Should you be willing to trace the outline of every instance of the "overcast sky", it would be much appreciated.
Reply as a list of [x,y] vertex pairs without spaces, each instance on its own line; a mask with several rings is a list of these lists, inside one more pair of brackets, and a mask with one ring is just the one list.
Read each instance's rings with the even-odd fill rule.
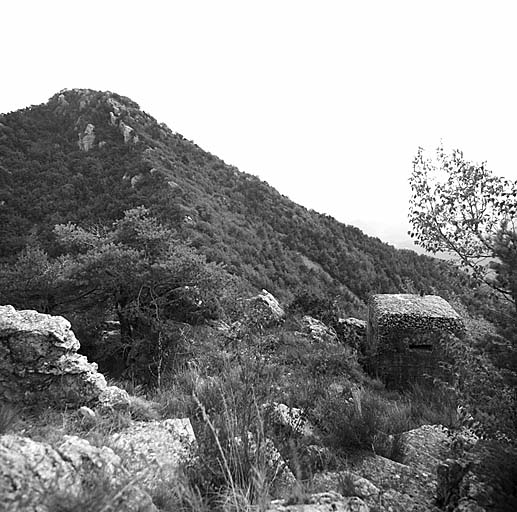
[[445,145],[463,149],[467,158],[487,162],[494,173],[517,179],[515,147],[517,136],[517,4],[513,1],[400,1],[206,0],[87,1],[15,0],[0,3],[0,113],[43,102],[63,88],[88,88],[113,91],[131,98],[155,118],[241,170],[255,174],[298,203],[330,215],[398,246],[407,238],[408,180],[418,145],[434,149],[442,139]]

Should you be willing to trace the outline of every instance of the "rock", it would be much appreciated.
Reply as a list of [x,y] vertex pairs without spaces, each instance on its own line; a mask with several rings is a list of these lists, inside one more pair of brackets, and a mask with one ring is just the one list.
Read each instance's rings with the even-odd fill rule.
[[110,448],[104,447],[100,448],[90,445],[86,440],[73,436],[65,436],[65,441],[55,448],[48,444],[34,441],[28,438],[15,435],[2,435],[0,439],[0,509],[8,511],[41,512],[53,512],[57,510],[74,510],[74,504],[86,511],[85,505],[91,505],[91,510],[109,509],[124,512],[157,512],[151,498],[134,481],[130,481],[119,457]]
[[361,335],[366,335],[366,321],[358,319],[353,317],[350,317],[345,319],[339,319],[338,322],[339,324],[347,327],[354,330]]
[[259,294],[250,300],[248,315],[250,321],[263,327],[274,325],[282,321],[285,316],[285,312],[275,297],[264,289]]
[[136,174],[138,175],[133,176],[130,181],[132,189],[133,188],[135,188],[144,178],[145,177],[141,174]]
[[455,512],[484,512],[487,510],[486,509],[482,507],[474,501],[473,501],[469,499],[461,499],[454,511]]
[[192,460],[197,453],[197,443],[189,418],[169,419],[161,421],[139,422],[134,422],[128,429],[113,435],[110,441],[110,446],[120,454],[123,454],[126,464],[132,475],[139,474],[139,481],[148,488],[152,488],[160,480],[160,475],[164,475],[168,478],[174,477],[181,465]]
[[83,406],[78,409],[78,412],[82,417],[90,419],[95,419],[96,417],[96,415],[94,411],[88,407],[84,406]]
[[132,141],[133,128],[128,125],[126,125],[123,121],[119,121],[119,129],[124,139],[124,143],[128,143]]
[[114,388],[107,391],[106,380],[102,374],[97,372],[97,364],[88,362],[85,356],[77,354],[80,345],[71,329],[70,323],[62,317],[43,314],[30,310],[17,311],[11,306],[0,306],[0,399],[7,402],[38,407],[52,406],[65,407],[77,407],[98,403],[101,393],[115,394]]
[[265,417],[270,423],[288,429],[289,433],[298,436],[314,436],[314,429],[305,417],[303,411],[298,408],[293,408],[281,403],[274,402],[265,404],[263,406]]
[[78,147],[83,151],[88,152],[93,146],[95,141],[94,124],[88,123],[82,134],[79,134]]
[[436,479],[434,473],[425,472],[407,465],[396,462],[381,456],[368,453],[350,455],[348,462],[349,471],[366,479],[379,489],[380,493],[379,500],[383,507],[377,510],[396,512],[403,510],[418,512],[435,511],[436,509],[432,504],[435,498]]
[[322,343],[333,343],[337,342],[337,335],[334,329],[326,325],[321,321],[314,318],[306,314],[302,319],[304,329],[311,337],[315,342]]
[[360,498],[354,497],[344,497],[336,492],[325,492],[311,495],[305,498],[303,503],[297,504],[289,504],[289,500],[273,500],[266,512],[369,512],[369,507]]
[[347,495],[356,496],[368,500],[378,500],[380,493],[380,489],[369,480],[354,473],[349,471],[340,471],[338,472],[327,472],[319,473],[314,476],[313,484],[315,490],[328,490],[337,491],[345,486],[347,489]]
[[434,475],[436,466],[441,461],[445,460],[448,449],[448,443],[449,439],[447,429],[439,425],[425,425],[411,430],[403,434],[403,440],[406,448],[405,453],[404,462],[409,465],[422,471]]
[[99,394],[98,400],[101,406],[112,409],[127,409],[130,404],[130,399],[129,395],[126,391],[119,388],[115,386],[108,386]]

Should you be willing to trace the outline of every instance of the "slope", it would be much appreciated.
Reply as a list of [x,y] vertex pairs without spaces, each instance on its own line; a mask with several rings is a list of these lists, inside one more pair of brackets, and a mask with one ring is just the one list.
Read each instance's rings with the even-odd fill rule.
[[57,223],[71,222],[86,226],[111,223],[131,207],[145,205],[163,222],[175,230],[181,239],[187,240],[211,261],[222,262],[231,273],[242,276],[255,288],[265,288],[287,301],[303,289],[320,295],[339,294],[352,311],[360,309],[369,293],[406,291],[431,292],[446,296],[463,288],[465,278],[445,263],[410,251],[398,250],[347,225],[296,204],[256,177],[242,172],[159,123],[130,100],[114,93],[76,89],[60,91],[46,103],[0,116],[0,261],[8,261],[31,240],[39,240],[51,254],[53,249],[52,227]]

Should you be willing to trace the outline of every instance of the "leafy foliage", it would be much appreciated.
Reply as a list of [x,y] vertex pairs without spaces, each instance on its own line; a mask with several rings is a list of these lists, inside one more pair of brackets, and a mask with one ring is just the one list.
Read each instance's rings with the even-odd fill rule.
[[[164,227],[144,208],[140,207],[129,211],[110,228],[85,229],[71,223],[56,226],[54,232],[63,252],[58,258],[51,258],[41,248],[28,246],[13,264],[5,264],[0,270],[0,280],[4,285],[1,294],[2,301],[11,303],[18,307],[32,307],[55,314],[67,313],[80,333],[84,330],[83,345],[91,344],[90,353],[101,365],[111,359],[122,361],[124,370],[141,379],[152,380],[159,384],[164,366],[177,349],[181,340],[175,327],[179,323],[194,324],[219,317],[225,294],[237,283],[219,265],[207,262],[205,257],[175,239],[173,231]],[[117,343],[107,346],[98,340],[104,321],[117,318],[121,334]]]
[[[517,183],[493,175],[484,163],[479,165],[466,160],[459,149],[449,154],[440,146],[433,157],[429,157],[420,147],[413,163],[413,171],[410,181],[412,192],[410,219],[412,226],[411,235],[419,245],[432,252],[445,251],[456,255],[461,265],[471,271],[474,277],[492,286],[515,304],[517,297],[516,280],[517,264],[516,228],[515,221],[517,214]],[[495,279],[488,263],[495,258],[497,262],[491,266],[497,273]]]

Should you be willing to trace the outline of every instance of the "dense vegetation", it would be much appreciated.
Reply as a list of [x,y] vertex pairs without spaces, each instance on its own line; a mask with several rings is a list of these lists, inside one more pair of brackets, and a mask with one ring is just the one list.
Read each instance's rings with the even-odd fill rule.
[[[236,301],[231,307],[225,297],[243,298],[264,287],[294,310],[331,321],[339,316],[364,316],[366,299],[370,293],[410,292],[438,294],[450,300],[459,300],[474,315],[480,314],[498,324],[500,331],[508,337],[515,331],[513,317],[489,292],[447,262],[392,247],[334,219],[299,206],[257,178],[237,170],[157,122],[126,97],[87,90],[69,90],[55,95],[47,103],[0,116],[0,302],[70,317],[88,353],[90,340],[98,339],[105,320],[120,320],[126,356],[128,339],[145,338],[151,330],[160,339],[157,320],[193,323],[210,319],[235,320]],[[195,308],[193,293],[204,293],[211,297]],[[190,299],[183,288],[180,307],[180,286],[189,287]],[[173,288],[155,286],[161,279]],[[93,349],[88,354],[98,359],[100,355]],[[197,281],[207,287],[195,287]]]
[[[351,309],[361,308],[368,293],[413,290],[447,295],[464,289],[464,277],[451,270],[448,265],[410,251],[400,251],[330,217],[310,211],[294,203],[257,178],[241,172],[158,123],[129,100],[112,94],[72,90],[55,96],[46,104],[3,115],[0,120],[0,258],[9,262],[30,240],[37,239],[51,255],[55,255],[53,229],[56,224],[71,222],[83,227],[110,223],[122,217],[125,210],[145,205],[160,221],[212,261],[224,264],[229,272],[244,277],[253,287],[266,289],[283,299],[290,299],[301,290],[310,290],[318,294],[339,293]],[[80,150],[78,140],[89,123],[94,126],[95,141],[89,151]],[[134,129],[125,142],[120,123]],[[110,112],[116,111],[117,120],[110,122]]]
[[[265,439],[272,439],[301,482],[320,469],[344,468],[349,452],[363,448],[401,461],[405,455],[400,433],[424,423],[439,423],[461,430],[469,421],[492,434],[516,435],[515,394],[511,387],[515,317],[497,298],[447,262],[392,247],[334,219],[300,207],[257,178],[241,172],[158,123],[125,97],[86,90],[74,90],[55,95],[48,103],[0,116],[0,302],[69,317],[85,353],[136,395],[146,392],[157,404],[133,397],[130,411],[113,416],[101,414],[90,424],[72,412],[59,418],[35,418],[23,412],[22,427],[46,438],[76,432],[98,443],[98,437],[128,425],[132,420],[189,416],[201,447],[201,468],[187,469],[183,480],[163,483],[162,496],[152,496],[162,510],[240,510],[239,506],[222,507],[220,497],[237,489],[249,503],[257,504],[275,494],[264,451]],[[432,393],[426,390],[389,391],[361,371],[361,349],[348,333],[337,332],[337,340],[316,343],[304,330],[301,316],[308,313],[336,327],[339,316],[364,316],[368,294],[391,292],[436,293],[450,300],[467,321],[467,338],[448,344],[452,382],[436,382]],[[274,402],[301,409],[318,434],[299,439],[269,423],[262,405]],[[269,322],[250,308],[249,297],[264,287],[279,298],[289,313],[283,325]],[[309,448],[315,442],[323,447],[330,459],[313,461]],[[11,413],[0,410],[0,434],[13,422]],[[106,337],[107,323],[116,323],[120,336]],[[251,431],[258,447],[252,451],[244,440]],[[61,510],[80,510],[78,503],[69,504]],[[468,412],[463,419],[456,413],[458,405]],[[106,498],[102,493],[92,492],[92,499]]]

